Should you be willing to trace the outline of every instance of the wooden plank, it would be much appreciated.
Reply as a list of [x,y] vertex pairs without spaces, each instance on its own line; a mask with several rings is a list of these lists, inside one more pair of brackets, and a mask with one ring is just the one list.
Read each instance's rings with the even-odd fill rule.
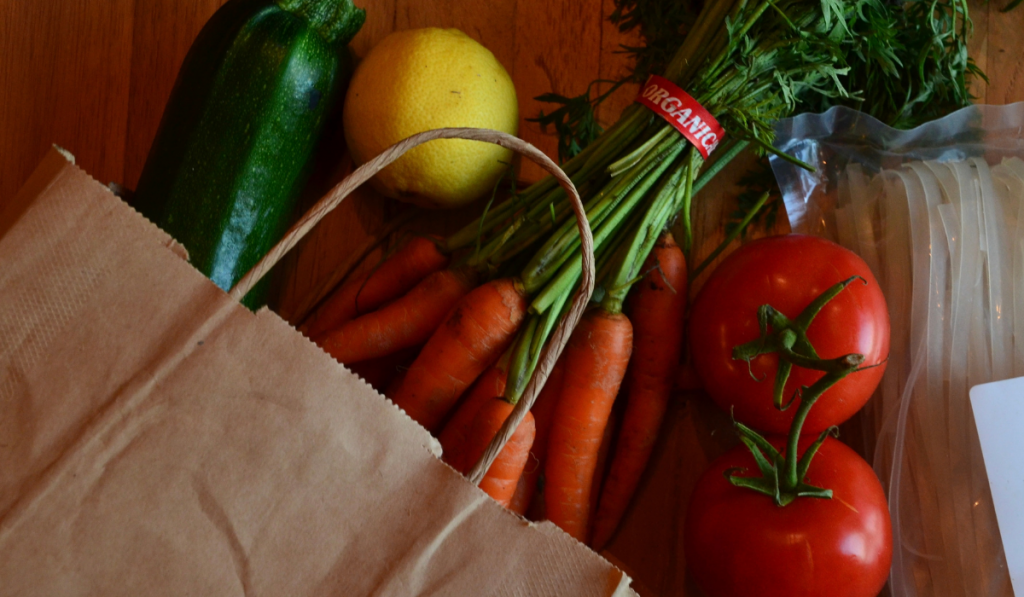
[[[989,40],[987,35],[991,3],[983,0],[969,0],[969,14],[972,20],[974,33],[969,43],[969,55],[983,71],[989,72],[988,53]],[[988,87],[981,78],[977,78],[970,82],[970,89],[976,103],[988,103],[987,97]]]
[[[616,81],[630,76],[633,60],[623,51],[623,46],[637,46],[642,44],[642,37],[637,30],[626,33],[620,32],[617,26],[608,20],[615,8],[614,0],[602,0],[602,33],[601,40],[599,78],[605,81]],[[628,83],[621,86],[599,105],[596,111],[596,116],[599,124],[606,129],[616,121],[623,110],[635,100],[639,84]],[[612,88],[612,83],[600,83],[591,95],[598,97],[608,92]]]
[[396,9],[395,30],[429,27],[457,28],[488,48],[511,75],[514,61],[515,41],[516,31],[508,25],[514,22],[517,4],[516,0],[494,0],[485,4],[474,0],[438,0],[428,3],[419,2],[415,0],[397,0]]
[[[990,82],[986,94],[986,102],[993,104],[1006,104],[1024,101],[1024,24],[1024,6],[1008,13],[999,12],[996,6],[990,4],[986,30],[977,36],[983,40],[987,47],[986,71],[989,75]],[[1004,0],[1000,5],[1009,0]]]
[[349,45],[356,56],[363,56],[384,37],[396,29],[396,0],[355,0],[355,4],[366,11],[366,20],[363,26]]
[[[570,97],[581,94],[592,81],[599,78],[602,34],[602,6],[599,0],[583,2],[550,2],[546,0],[518,0],[515,21],[515,56],[512,74],[517,89],[521,118],[536,118],[542,110],[548,112],[558,107],[533,99],[541,94],[553,92]],[[557,156],[557,140],[552,131],[544,132],[537,123],[521,120],[520,137],[533,144],[552,157]],[[523,163],[520,176],[525,180],[533,181],[542,177],[543,173],[538,167]]]
[[134,0],[83,0],[76,2],[25,2],[21,0],[0,0],[0,108],[0,201],[13,197],[54,142],[76,155],[77,162],[103,183],[121,180],[125,155],[124,150],[132,37]]
[[124,143],[126,154],[122,184],[134,190],[140,175],[179,69],[193,41],[210,16],[223,4],[226,0],[181,0],[174,3],[138,1],[133,24],[135,33],[132,46],[130,70],[131,75],[130,100],[127,111],[128,125]]
[[[72,149],[85,169],[103,181],[118,180],[135,185],[180,62],[202,24],[224,0],[83,0],[79,2],[0,0],[0,163],[0,202],[13,195],[52,141]],[[367,10],[368,20],[351,45],[356,55],[364,55],[390,31],[423,26],[459,27],[491,49],[509,71],[518,87],[523,137],[555,156],[555,136],[524,120],[549,107],[531,99],[550,90],[573,97],[595,78],[616,78],[628,62],[617,50],[619,43],[635,43],[635,37],[623,36],[603,18],[612,10],[611,0],[558,3],[535,0],[498,0],[487,4],[464,0],[356,0]],[[642,595],[696,594],[687,581],[681,534],[686,501],[704,465],[732,442],[724,416],[697,394],[679,394],[672,406],[657,455],[620,532],[605,553],[635,577]],[[320,280],[348,258],[350,253],[406,208],[363,188],[325,221],[277,273],[284,289],[280,304],[284,315]],[[981,102],[1000,104],[1024,100],[1024,8],[1005,15],[997,10],[1008,0],[970,0],[975,33],[970,52],[990,77],[991,84],[974,86]],[[738,161],[698,197],[694,259],[700,260],[722,239],[724,216],[734,209],[735,188],[730,181],[750,164],[750,157]],[[308,204],[349,172],[340,125],[329,130],[304,201]],[[425,214],[416,229],[447,233],[472,214],[466,212]],[[622,89],[598,110],[599,122],[607,127],[632,100],[633,90]],[[524,164],[521,175],[532,180],[541,175],[538,169]],[[376,252],[363,267],[370,267],[381,251]],[[691,293],[700,287],[703,278],[691,284]]]

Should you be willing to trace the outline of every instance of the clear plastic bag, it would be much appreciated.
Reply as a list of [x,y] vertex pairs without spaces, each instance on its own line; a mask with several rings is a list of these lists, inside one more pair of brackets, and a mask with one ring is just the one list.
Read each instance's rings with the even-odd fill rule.
[[1024,375],[1024,225],[1024,102],[1008,106],[971,106],[909,131],[897,131],[861,113],[843,107],[783,120],[777,128],[776,147],[816,167],[813,173],[774,157],[772,163],[794,232],[825,236],[859,253],[873,270],[887,298],[892,326],[891,354],[881,386],[860,416],[868,455],[887,490],[894,529],[894,556],[889,588],[896,597],[969,595],[973,597],[1013,596],[968,394],[972,385]]

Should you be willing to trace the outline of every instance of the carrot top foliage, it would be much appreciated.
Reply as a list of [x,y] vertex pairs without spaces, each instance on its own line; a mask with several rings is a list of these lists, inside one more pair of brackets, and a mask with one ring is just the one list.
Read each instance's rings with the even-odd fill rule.
[[[599,286],[594,298],[610,312],[617,312],[630,286],[640,277],[641,267],[661,231],[676,217],[682,221],[684,252],[690,251],[692,200],[697,191],[748,145],[763,153],[776,153],[772,146],[774,122],[808,106],[810,102],[860,104],[877,92],[863,88],[885,75],[897,78],[905,59],[893,41],[871,42],[864,33],[889,25],[901,12],[883,0],[722,0],[706,3],[689,25],[685,9],[674,13],[686,30],[661,74],[687,91],[723,125],[727,136],[707,162],[677,131],[642,105],[630,105],[615,124],[586,146],[562,165],[581,193],[594,236]],[[510,401],[532,372],[540,352],[580,278],[579,239],[563,190],[547,177],[488,210],[481,218],[447,240],[448,251],[473,248],[463,263],[502,275],[518,275],[531,299],[530,316],[520,335],[506,393]],[[621,23],[637,22],[654,0],[637,0],[631,5],[619,3]],[[645,63],[653,69],[659,63],[653,58]],[[675,25],[659,29],[666,36]],[[871,77],[862,65],[871,63]],[[928,6],[946,6],[937,0]],[[800,163],[784,154],[778,157]]]
[[[973,78],[988,80],[966,51],[972,28],[966,0],[910,0],[902,3],[881,3],[864,12],[864,17],[852,23],[853,31],[847,62],[850,70],[841,77],[848,88],[864,90],[859,96],[836,98],[828,95],[810,94],[801,98],[796,112],[822,112],[835,105],[846,105],[867,113],[895,128],[908,129],[970,104],[972,98],[969,87]],[[705,4],[702,0],[615,0],[615,9],[608,19],[623,32],[638,31],[645,42],[641,45],[621,47],[633,60],[631,72],[620,80],[611,81],[612,91],[625,82],[642,82],[650,75],[663,73]],[[592,97],[593,83],[581,95],[572,97],[549,92],[535,99],[559,106],[547,113],[542,112],[535,121],[554,128],[560,139],[559,156],[563,161],[572,157],[602,133],[593,111],[610,93]],[[843,2],[839,0],[822,1],[822,12],[841,14]],[[1018,4],[1017,0],[1003,8],[1008,11]]]

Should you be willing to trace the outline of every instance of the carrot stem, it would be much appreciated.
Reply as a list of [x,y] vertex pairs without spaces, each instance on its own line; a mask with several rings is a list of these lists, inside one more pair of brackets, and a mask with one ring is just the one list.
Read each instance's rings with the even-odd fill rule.
[[644,263],[671,215],[677,187],[683,175],[681,171],[662,182],[654,194],[654,198],[644,215],[641,224],[632,228],[631,235],[618,255],[617,266],[605,284],[606,293],[601,306],[608,312],[618,312],[622,310],[622,304],[632,284],[638,279]]
[[505,398],[512,405],[516,404],[529,380],[536,362],[531,350],[537,333],[539,318],[535,316],[527,317],[527,323],[523,327],[517,338],[510,367],[510,383],[506,384]]
[[[686,148],[672,137],[662,142],[656,150],[649,153],[639,164],[641,175],[634,177],[623,177],[610,191],[600,193],[592,202],[592,207],[588,206],[587,215],[594,233],[595,251],[599,250],[602,244],[628,217],[666,170],[672,166],[676,158]],[[564,264],[576,262],[569,259],[578,251],[579,241],[578,232],[565,225],[562,230],[548,241],[524,269],[522,277],[528,291],[534,292],[545,285],[558,273],[565,270]]]
[[[511,239],[518,250],[501,252],[500,262],[509,259],[553,227],[547,215],[551,205],[555,205],[557,220],[561,222],[572,213],[563,189],[557,186],[553,178],[546,177],[521,192],[515,200],[505,201],[479,220],[468,225],[447,239],[445,246],[447,250],[452,251],[474,244],[481,235],[481,230],[486,230],[491,239],[501,237],[508,227],[524,230]],[[579,154],[562,165],[563,170],[577,186],[593,178],[596,174],[617,158],[623,147],[633,142],[644,131],[641,123],[650,116],[634,109],[606,131],[599,140],[591,144]],[[482,251],[480,263],[496,254],[510,239],[506,238]]]
[[518,344],[516,350],[523,352],[522,356],[513,367],[511,376],[514,381],[507,386],[505,397],[509,402],[516,404],[522,396],[537,367],[540,358],[543,353],[543,348],[564,312],[569,297],[567,293],[560,298],[552,308],[540,315],[530,315],[531,325],[536,322],[535,328],[530,331],[530,337]]
[[[672,166],[675,160],[683,151],[684,147],[680,145],[669,150],[653,170],[649,171],[647,175],[628,195],[617,207],[615,211],[594,230],[595,253],[607,251],[609,246],[606,241],[633,215],[633,208],[643,199],[665,171]],[[541,313],[551,306],[556,297],[574,286],[581,273],[581,264],[575,260],[568,260],[555,275],[534,279],[534,288],[538,288],[541,283],[545,284],[534,299],[530,307],[533,312]]]

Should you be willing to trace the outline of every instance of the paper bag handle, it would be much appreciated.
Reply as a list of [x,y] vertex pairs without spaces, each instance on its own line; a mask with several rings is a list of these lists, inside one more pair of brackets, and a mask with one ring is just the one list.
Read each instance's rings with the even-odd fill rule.
[[480,459],[468,475],[469,481],[478,485],[493,462],[533,404],[584,311],[594,290],[595,274],[592,234],[581,199],[572,181],[552,160],[534,146],[516,137],[499,131],[473,128],[443,128],[428,131],[411,136],[390,147],[355,170],[320,199],[250,271],[230,290],[230,296],[240,301],[318,222],[341,203],[349,194],[410,149],[431,140],[455,138],[488,142],[516,151],[540,166],[554,177],[566,192],[576,217],[581,239],[582,265],[582,279],[569,310],[556,327],[521,398]]

